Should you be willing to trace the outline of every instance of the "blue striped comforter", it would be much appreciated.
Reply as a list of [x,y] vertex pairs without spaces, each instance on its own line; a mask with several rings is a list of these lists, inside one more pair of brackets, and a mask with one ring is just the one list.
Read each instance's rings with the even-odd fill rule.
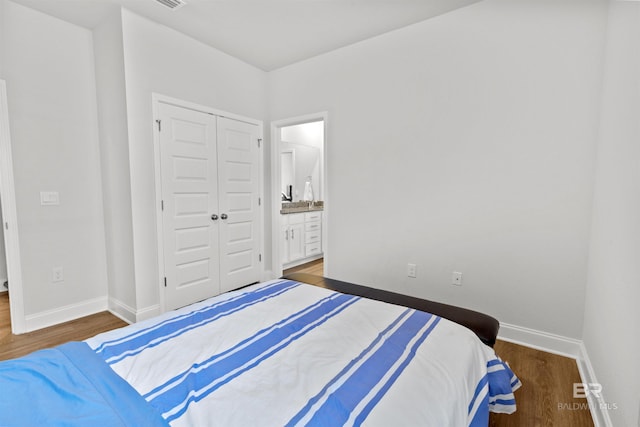
[[276,280],[222,295],[151,320],[99,335],[86,342],[96,354],[147,401],[172,426],[320,425],[325,426],[354,425],[487,426],[489,410],[509,413],[515,410],[514,390],[521,384],[509,368],[469,330],[437,316],[403,307],[334,292],[293,281]]

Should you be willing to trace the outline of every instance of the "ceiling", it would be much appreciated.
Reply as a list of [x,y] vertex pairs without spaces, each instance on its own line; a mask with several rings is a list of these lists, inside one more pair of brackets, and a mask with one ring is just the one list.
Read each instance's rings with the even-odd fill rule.
[[272,70],[451,11],[480,0],[185,0],[188,4],[173,11],[154,0],[12,0],[18,3],[90,29],[95,27],[112,11],[122,6],[136,13],[181,32],[266,71]]

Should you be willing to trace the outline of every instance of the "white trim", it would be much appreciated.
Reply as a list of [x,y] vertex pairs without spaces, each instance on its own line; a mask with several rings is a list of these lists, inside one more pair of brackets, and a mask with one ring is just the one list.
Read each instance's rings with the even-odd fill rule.
[[160,305],[158,304],[137,310],[120,301],[113,298],[109,298],[109,310],[112,314],[126,322],[131,324],[154,317],[161,314]]
[[136,319],[136,310],[124,303],[112,297],[109,297],[108,304],[109,310],[112,314],[130,324],[135,323]]
[[26,331],[28,332],[73,320],[107,310],[107,297],[104,296],[57,308],[26,316],[25,319]]
[[271,245],[271,270],[276,278],[281,277],[283,272],[281,260],[282,256],[280,252],[280,235],[281,223],[280,219],[281,197],[281,177],[280,175],[281,165],[280,146],[279,127],[276,122],[272,122],[270,127],[271,129],[270,147],[271,155],[271,191],[272,203],[271,234],[272,238]]
[[10,310],[12,333],[17,335],[28,331],[24,310],[24,302],[22,278],[18,227],[12,155],[6,85],[5,80],[0,80],[0,196],[2,200],[2,212],[4,224],[0,224],[4,229],[4,235],[6,254],[7,274],[11,289]]
[[149,319],[159,315],[163,313],[159,304],[155,304],[157,305],[150,306],[136,311],[136,320],[137,322]]
[[[159,305],[150,307],[137,311],[136,318],[138,322],[153,316],[148,313],[160,314],[166,312],[166,305],[164,287],[164,279],[165,275],[164,264],[163,230],[161,205],[162,197],[162,190],[161,185],[162,181],[160,141],[160,135],[157,127],[154,122],[153,130],[154,165],[155,175],[156,226],[157,244],[157,254],[159,277]],[[259,168],[258,175],[262,181],[264,173],[264,133],[263,122],[259,120],[216,109],[210,107],[153,92],[152,97],[153,122],[159,119],[159,104],[164,103],[216,116],[223,117],[247,123],[257,126],[259,136],[262,140],[259,151]],[[261,272],[260,277],[265,277],[265,223],[264,219],[265,191],[265,184],[263,181],[258,193],[262,201],[260,207],[260,250],[262,255]]]
[[160,133],[154,121],[159,120],[159,104],[164,97],[158,94],[152,93],[152,111],[154,123],[153,128],[154,169],[155,198],[156,210],[156,233],[158,270],[159,302],[162,312],[166,306],[164,286],[165,269],[164,264],[164,245],[162,215],[162,189],[161,184],[162,180],[161,163],[160,138]]
[[327,164],[328,136],[328,112],[324,111],[275,121],[271,121],[271,178],[272,212],[272,243],[271,247],[272,255],[272,263],[271,270],[276,277],[281,277],[283,270],[282,258],[280,252],[280,244],[279,240],[281,223],[280,224],[281,196],[281,176],[280,172],[281,166],[280,147],[281,141],[279,129],[283,127],[298,125],[322,120],[324,125],[323,140],[322,171],[322,198],[324,202],[322,225],[322,243],[324,260],[323,265],[323,276],[329,276],[329,257],[326,249],[328,245],[328,237],[327,226],[330,207],[329,200]]
[[259,222],[260,228],[259,232],[260,260],[260,278],[265,278],[266,262],[265,230],[266,223],[265,218],[265,204],[266,206],[265,190],[266,180],[264,175],[265,171],[264,159],[265,143],[264,126],[262,120],[257,122],[259,138],[262,140],[259,145],[258,176],[260,181],[259,190],[259,197],[261,202],[259,206]]
[[[596,399],[593,394],[589,394],[587,398],[591,409],[591,413],[594,424],[595,427],[614,427],[606,407],[605,399],[601,393]],[[580,346],[581,356],[577,359],[577,363],[581,378],[583,383],[598,383],[596,376],[585,346],[581,341]]]
[[579,340],[554,334],[500,322],[499,338],[498,339],[518,344],[546,352],[576,359],[581,355],[580,346],[582,342]]
[[[152,95],[152,101],[156,106],[160,102],[205,113],[248,123],[262,128],[263,122],[259,120],[236,114],[217,109],[207,106],[176,98],[153,92]],[[157,110],[154,110],[154,120],[157,119]]]
[[[598,383],[585,346],[583,341],[550,333],[505,323],[501,323],[498,339],[532,348],[554,354],[575,359],[581,379],[582,383]],[[597,399],[590,393],[587,399],[595,427],[613,427],[604,399],[601,394]]]

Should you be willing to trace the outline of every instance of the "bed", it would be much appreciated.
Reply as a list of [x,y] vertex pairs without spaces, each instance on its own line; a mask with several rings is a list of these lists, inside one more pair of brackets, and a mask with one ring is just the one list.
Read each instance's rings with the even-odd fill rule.
[[488,426],[489,411],[507,413],[515,411],[514,392],[521,383],[490,346],[492,325],[482,317],[474,331],[445,317],[474,317],[472,313],[445,310],[452,306],[434,306],[436,314],[411,307],[424,299],[398,305],[393,294],[362,295],[366,287],[335,290],[346,283],[298,275],[298,281],[288,277],[253,285],[197,303],[152,319],[98,335],[91,339],[37,352],[25,357],[0,363],[0,426],[62,425],[67,426],[293,426],[300,425],[331,426],[349,425]]

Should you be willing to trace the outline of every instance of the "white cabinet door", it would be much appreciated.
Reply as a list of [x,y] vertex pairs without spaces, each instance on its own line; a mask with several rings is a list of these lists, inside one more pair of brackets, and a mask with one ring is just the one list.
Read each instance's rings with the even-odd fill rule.
[[260,214],[258,201],[260,187],[259,164],[259,128],[255,125],[218,116],[217,124],[218,172],[220,199],[220,209],[221,291],[227,291],[260,280]]
[[286,264],[290,261],[289,254],[290,249],[289,246],[289,228],[288,224],[283,226],[282,224],[281,229],[280,251],[282,259],[282,264]]
[[165,104],[159,103],[159,111],[162,127],[160,134],[163,208],[162,216],[165,281],[165,306],[167,310],[177,308],[219,293],[219,270],[218,223],[211,220],[211,214],[218,212],[218,187],[216,169],[216,120],[214,116]]
[[283,214],[281,221],[281,236],[280,247],[283,265],[290,264],[288,267],[305,262],[305,258],[317,257],[322,254],[322,212],[305,212],[307,213]]
[[299,224],[293,224],[289,225],[289,261],[291,262],[305,257],[304,230],[304,222]]

